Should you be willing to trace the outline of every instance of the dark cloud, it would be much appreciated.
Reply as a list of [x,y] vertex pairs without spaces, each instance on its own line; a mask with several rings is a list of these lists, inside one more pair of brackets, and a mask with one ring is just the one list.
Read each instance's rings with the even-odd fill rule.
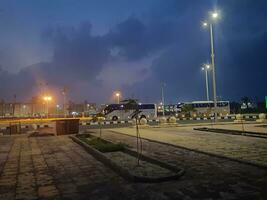
[[157,22],[153,21],[149,23],[144,23],[139,19],[135,17],[129,17],[128,19],[119,24],[114,28],[110,32],[107,36],[108,40],[110,41],[112,46],[119,49],[119,54],[129,60],[136,60],[141,59],[154,53],[172,42],[175,36],[177,30],[174,23],[170,21],[161,22],[157,21]]
[[[55,86],[62,87],[66,86],[70,88],[75,88],[75,82],[86,81],[96,84],[96,77],[102,69],[104,63],[106,63],[109,58],[109,49],[107,43],[103,37],[91,35],[91,23],[83,23],[77,28],[56,27],[52,29],[46,30],[44,35],[46,38],[47,42],[51,42],[53,46],[54,52],[53,58],[50,62],[42,63],[38,63],[24,68],[16,74],[11,74],[5,71],[1,71],[0,74],[8,80],[2,86],[1,90],[6,91],[3,96],[12,91],[18,93],[23,97],[31,95],[28,91],[27,95],[20,91],[25,91],[25,87],[30,89],[42,82],[50,83],[51,87]],[[6,90],[6,88],[13,88],[10,90]],[[80,91],[75,93],[78,96]],[[10,84],[14,85],[14,89]]]
[[80,27],[71,29],[71,32],[67,31],[65,33],[64,28],[60,30],[60,27],[55,30],[50,34],[53,41],[54,49],[54,56],[49,69],[45,69],[45,72],[54,76],[53,80],[57,80],[56,77],[63,76],[66,80],[70,81],[81,80],[94,80],[101,70],[104,63],[106,63],[109,57],[109,50],[108,45],[104,38],[100,36],[92,36],[91,31],[91,23],[83,23]]
[[[112,79],[125,76],[124,72],[136,63],[140,63],[149,58],[151,62],[146,67],[136,69],[136,73],[128,74],[131,84],[124,81],[120,87],[125,96],[135,96],[144,101],[155,101],[160,99],[160,83],[165,81],[167,101],[172,102],[190,100],[200,100],[205,97],[204,76],[200,69],[201,64],[210,60],[209,31],[201,28],[200,23],[207,16],[206,11],[221,7],[222,19],[214,25],[217,74],[218,94],[225,99],[238,99],[245,95],[262,97],[267,94],[264,82],[267,71],[265,64],[265,52],[267,48],[267,27],[266,22],[267,2],[260,0],[256,3],[250,0],[238,1],[214,1],[208,0],[195,2],[186,0],[180,1],[172,0],[168,1],[159,1],[151,7],[150,11],[143,15],[131,15],[114,26],[106,33],[102,35],[93,35],[91,23],[86,22],[74,27],[70,26],[59,26],[47,28],[42,35],[46,43],[50,43],[53,48],[53,58],[49,61],[35,64],[27,67],[16,74],[11,74],[7,71],[0,70],[0,78],[4,83],[0,85],[0,89],[2,96],[19,92],[24,96],[30,95],[22,92],[26,88],[32,88],[41,80],[57,87],[62,87],[66,85],[72,87],[72,96],[79,100],[89,97],[95,100],[106,101],[112,92]],[[97,77],[109,67],[108,78],[110,85],[104,85],[105,81]],[[123,72],[113,71],[119,75],[113,76],[110,68],[117,64],[121,67],[113,69],[119,70],[125,64]],[[139,74],[144,77],[133,83],[132,79]],[[115,80],[116,84],[121,81]]]

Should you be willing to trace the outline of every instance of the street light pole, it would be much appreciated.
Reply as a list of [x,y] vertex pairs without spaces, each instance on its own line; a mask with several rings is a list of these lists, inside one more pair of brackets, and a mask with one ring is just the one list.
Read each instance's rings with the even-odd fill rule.
[[47,118],[49,118],[49,101],[53,100],[52,99],[52,97],[50,96],[46,96],[43,98],[46,104],[47,110]]
[[47,101],[47,118],[49,118],[49,101]]
[[206,90],[206,97],[208,102],[209,100],[209,87],[208,74],[208,70],[210,67],[210,66],[206,64],[206,66],[205,64],[203,68],[202,66],[202,70],[205,71],[205,76]]
[[115,95],[117,98],[117,104],[121,103],[120,102],[120,93],[118,91]]
[[62,91],[63,99],[63,111],[64,117],[65,119],[67,115],[66,108],[66,97],[68,90],[67,86],[66,88],[65,86]]
[[162,113],[164,117],[165,115],[165,111],[164,107],[165,109],[164,105],[165,107],[164,96],[164,88],[165,84],[163,82],[161,85],[161,95],[162,103],[162,107],[163,113]]
[[205,72],[206,80],[206,89],[207,101],[209,101],[209,90],[208,77],[208,71],[206,68]]
[[211,22],[210,24],[210,32],[211,48],[211,56],[212,72],[213,86],[213,90],[214,106],[214,120],[217,121],[217,98],[216,83],[216,79],[215,62],[214,45],[213,28],[213,26]]
[[64,91],[63,93],[63,108],[64,118],[66,118],[66,95]]
[[214,12],[212,13],[211,14],[211,20],[213,20],[208,23],[209,22],[204,22],[203,25],[207,27],[209,24],[210,31],[210,35],[211,53],[211,62],[212,72],[213,90],[214,108],[214,120],[217,121],[217,99],[216,82],[216,74],[215,61],[214,44],[213,26],[213,21],[217,20],[219,18],[219,14],[218,12]]

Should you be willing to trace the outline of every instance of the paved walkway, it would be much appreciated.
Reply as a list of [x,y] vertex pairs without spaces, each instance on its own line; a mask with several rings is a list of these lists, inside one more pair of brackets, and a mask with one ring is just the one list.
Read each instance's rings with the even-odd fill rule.
[[[195,199],[247,199],[251,200],[256,199],[267,199],[267,170],[260,169],[252,166],[224,159],[206,155],[183,149],[157,143],[146,140],[143,140],[143,153],[147,155],[180,167],[183,167],[186,171],[186,173],[180,181],[174,184],[168,184],[169,192],[174,194],[178,192],[184,193],[191,192],[188,197]],[[136,139],[127,135],[123,135],[107,130],[101,135],[106,139],[116,142],[122,142],[127,144],[134,149],[136,148]],[[98,131],[97,133],[94,135],[98,135]]]
[[[151,142],[144,142],[144,151],[154,157],[176,165],[181,166],[186,168],[186,174],[180,180],[176,181],[154,184],[144,184],[130,183],[120,177],[115,173],[96,160],[81,147],[65,136],[35,137],[29,137],[25,135],[19,136],[4,136],[0,137],[0,199],[76,199],[137,199],[141,200],[154,199],[185,199],[189,200],[194,199],[266,199],[267,172],[253,167],[223,160],[172,147]],[[123,140],[132,146],[136,143],[133,138],[103,131],[104,137],[111,136],[115,140]]]
[[[188,148],[225,156],[252,162],[267,166],[267,139],[248,137],[235,135],[231,135],[193,130],[193,127],[173,127],[169,128],[146,128],[140,130],[141,137],[158,141],[160,141]],[[114,130],[118,132],[131,135],[135,135],[135,128],[119,128]]]
[[104,199],[116,199],[119,195],[123,198],[127,199],[127,195],[133,193],[125,185],[125,181],[112,171],[107,168],[97,161],[89,154],[82,149],[82,148],[67,137],[62,136],[58,137],[53,136],[36,138],[29,138],[26,136],[9,137],[0,137],[1,150],[0,148],[0,167],[1,171],[0,182],[0,199],[24,199],[90,199]]
[[[257,199],[267,199],[267,170],[259,169],[259,168],[229,160],[195,152],[171,146],[153,142],[142,139],[143,147],[143,154],[147,155],[162,161],[184,168],[187,172],[178,183],[168,185],[170,192],[174,194],[179,190],[178,193],[191,192],[190,198],[201,199],[246,199],[250,200]],[[130,136],[119,134],[110,130],[106,130],[102,133],[102,137],[114,142],[122,142],[128,144],[130,148],[136,149],[136,139]],[[99,135],[97,129],[93,134],[97,136]]]

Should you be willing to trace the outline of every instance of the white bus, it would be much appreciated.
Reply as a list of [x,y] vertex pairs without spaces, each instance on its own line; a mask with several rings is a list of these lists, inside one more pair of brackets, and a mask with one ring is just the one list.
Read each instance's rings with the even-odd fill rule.
[[[104,108],[104,112],[106,120],[111,120],[115,121],[120,120],[128,120],[132,119],[135,111],[134,109],[125,109],[125,104],[109,104]],[[153,119],[157,117],[157,109],[156,104],[143,104],[139,103],[138,106],[140,113],[138,114],[140,119],[143,118],[149,119]]]
[[[178,107],[182,108],[183,105],[191,105],[192,107],[195,111],[195,113],[200,114],[212,115],[214,112],[214,105],[213,101],[192,101],[194,102],[189,102],[178,104]],[[230,105],[229,101],[218,101],[217,104],[217,112],[219,116],[225,116],[230,114]]]

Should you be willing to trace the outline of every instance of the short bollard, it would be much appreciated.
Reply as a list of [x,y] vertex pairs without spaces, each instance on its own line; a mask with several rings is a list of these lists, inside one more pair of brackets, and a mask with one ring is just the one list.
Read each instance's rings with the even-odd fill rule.
[[240,123],[244,122],[243,115],[241,114],[237,114],[236,116],[236,120],[235,118],[234,122],[239,123]]
[[166,117],[161,117],[159,120],[160,124],[165,124],[167,121]]
[[140,121],[140,125],[146,125],[147,123],[147,119],[145,118],[141,118]]
[[258,122],[262,122],[260,123],[267,122],[266,115],[265,113],[260,113],[259,115],[259,119],[255,120]]
[[173,116],[169,118],[169,123],[174,124],[176,124],[176,118]]

